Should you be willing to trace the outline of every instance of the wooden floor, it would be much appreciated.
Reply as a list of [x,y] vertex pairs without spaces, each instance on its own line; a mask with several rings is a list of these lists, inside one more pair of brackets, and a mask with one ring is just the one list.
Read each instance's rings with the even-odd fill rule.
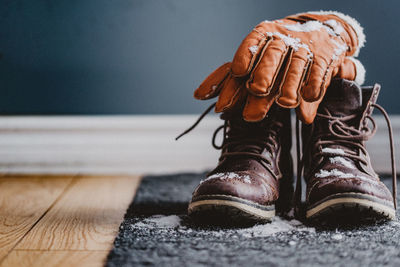
[[140,176],[119,176],[115,177],[97,176],[80,176],[6,176],[0,177],[0,266],[102,266],[118,230],[119,225],[128,206],[132,200],[140,180]]

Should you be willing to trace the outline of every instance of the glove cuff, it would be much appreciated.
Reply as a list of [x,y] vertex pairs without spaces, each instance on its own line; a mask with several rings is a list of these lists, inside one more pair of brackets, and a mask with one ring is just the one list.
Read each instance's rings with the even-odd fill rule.
[[358,60],[352,57],[349,57],[349,59],[353,62],[355,66],[356,72],[355,82],[361,85],[364,83],[365,79],[366,72],[365,68],[362,63]]

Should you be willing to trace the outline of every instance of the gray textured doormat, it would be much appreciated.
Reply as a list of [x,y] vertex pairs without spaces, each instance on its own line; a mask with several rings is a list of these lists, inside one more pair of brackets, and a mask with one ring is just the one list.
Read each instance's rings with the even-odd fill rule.
[[[379,266],[383,265],[392,266],[400,266],[400,223],[396,221],[370,225],[316,228],[302,223],[296,220],[277,217],[270,223],[241,228],[198,227],[192,224],[185,214],[192,191],[205,174],[179,174],[164,176],[148,176],[143,179],[133,202],[130,206],[120,227],[119,233],[114,242],[114,246],[107,258],[106,266],[140,266],[144,265],[157,266]],[[390,184],[390,180],[386,178],[385,183]]]

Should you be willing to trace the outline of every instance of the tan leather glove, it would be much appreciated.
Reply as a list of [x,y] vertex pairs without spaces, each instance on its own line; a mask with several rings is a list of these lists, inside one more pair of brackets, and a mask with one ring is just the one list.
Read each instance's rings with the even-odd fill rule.
[[304,123],[311,123],[314,119],[318,107],[332,78],[337,77],[354,80],[362,84],[365,71],[360,62],[353,58],[366,41],[362,29],[354,19],[337,12],[325,12],[321,11],[298,14],[274,21],[265,21],[256,26],[250,34],[243,40],[234,57],[232,63],[226,63],[210,74],[195,92],[195,98],[204,100],[219,96],[216,106],[216,112],[224,112],[244,105],[243,114],[244,119],[248,121],[258,121],[263,119],[274,102],[285,108],[297,108],[297,114]]

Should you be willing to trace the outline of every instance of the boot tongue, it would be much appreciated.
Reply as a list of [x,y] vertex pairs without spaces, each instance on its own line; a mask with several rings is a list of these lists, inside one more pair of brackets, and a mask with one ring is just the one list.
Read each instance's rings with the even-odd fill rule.
[[362,107],[362,91],[360,86],[354,82],[342,79],[333,79],[330,85],[327,89],[324,99],[320,105],[320,110],[324,107],[328,109],[333,116],[341,117],[350,115],[359,112]]

